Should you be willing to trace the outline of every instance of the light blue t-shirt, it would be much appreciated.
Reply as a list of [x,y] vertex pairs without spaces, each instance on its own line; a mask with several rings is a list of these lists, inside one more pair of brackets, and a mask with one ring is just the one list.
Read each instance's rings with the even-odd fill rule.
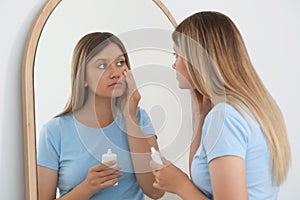
[[272,172],[269,149],[264,135],[259,125],[256,120],[245,112],[244,116],[232,106],[226,103],[220,103],[213,107],[205,119],[202,131],[202,137],[200,145],[193,159],[191,169],[191,175],[192,179],[200,191],[206,195],[209,199],[213,199],[212,189],[209,169],[208,164],[212,159],[227,155],[240,157],[245,161],[248,192],[249,200],[277,200],[278,187],[273,179]]
[[[73,113],[66,114],[62,116],[52,119],[42,127],[37,152],[37,164],[58,171],[58,187],[61,196],[71,191],[77,185],[83,181],[86,177],[90,168],[100,163],[102,158],[102,154],[107,153],[107,149],[112,149],[112,152],[117,154],[117,164],[123,166],[120,172],[124,175],[119,178],[118,185],[102,189],[90,198],[92,200],[101,200],[105,199],[116,200],[140,200],[144,199],[144,195],[136,179],[132,163],[124,122],[120,111],[118,111],[114,121],[104,128],[94,128],[88,127],[76,120]],[[144,135],[154,135],[155,132],[149,117],[143,109],[137,108],[137,114],[138,122]]]

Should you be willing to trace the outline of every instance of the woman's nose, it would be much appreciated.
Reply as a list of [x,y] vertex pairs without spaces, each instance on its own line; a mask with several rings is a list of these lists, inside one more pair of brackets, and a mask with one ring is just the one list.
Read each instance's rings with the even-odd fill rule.
[[119,79],[122,75],[123,73],[126,69],[122,67],[114,66],[112,66],[111,69],[111,73],[110,78],[114,78]]
[[119,79],[120,78],[120,74],[113,73],[110,77],[112,79]]
[[175,61],[172,65],[172,67],[175,71],[176,63]]
[[115,70],[111,73],[110,78],[115,79],[113,78],[119,79],[121,76],[121,72],[117,71],[119,70]]

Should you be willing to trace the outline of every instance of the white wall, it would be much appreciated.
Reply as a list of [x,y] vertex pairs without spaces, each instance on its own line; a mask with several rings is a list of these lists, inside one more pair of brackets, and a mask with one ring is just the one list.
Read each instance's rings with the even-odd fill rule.
[[[236,23],[243,35],[251,57],[254,64],[266,85],[281,107],[287,123],[293,156],[292,167],[286,182],[282,187],[279,196],[279,200],[296,199],[300,197],[297,191],[300,178],[300,157],[295,155],[300,149],[297,143],[300,139],[297,129],[297,114],[300,110],[298,104],[300,97],[295,85],[300,85],[298,56],[300,51],[300,24],[298,20],[300,16],[300,2],[295,0],[269,0],[261,1],[257,0],[247,1],[229,0],[225,1],[217,0],[204,1],[200,0],[163,0],[178,22],[192,13],[205,9],[219,10],[229,15]],[[0,160],[0,189],[1,199],[18,200],[25,199],[25,187],[23,145],[22,110],[21,85],[21,71],[22,55],[27,35],[34,18],[46,0],[39,1],[29,0],[24,1],[14,0],[2,0],[0,4],[1,39],[0,60]]]
[[36,15],[46,0],[39,1],[31,0],[26,1],[14,0],[5,0],[0,2],[0,11],[1,15],[0,19],[1,29],[0,45],[1,43],[0,54],[0,66],[1,70],[0,77],[0,178],[0,193],[2,199],[17,200],[21,200],[25,199],[25,185],[24,168],[23,145],[22,110],[21,83],[21,70],[22,56],[26,38],[31,25]]

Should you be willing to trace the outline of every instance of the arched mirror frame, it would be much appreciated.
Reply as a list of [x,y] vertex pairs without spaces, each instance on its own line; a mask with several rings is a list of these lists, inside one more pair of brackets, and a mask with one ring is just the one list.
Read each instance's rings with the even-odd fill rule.
[[[25,47],[23,56],[22,69],[22,95],[23,117],[24,139],[24,155],[25,167],[26,189],[26,200],[37,200],[37,177],[36,154],[36,134],[35,113],[34,90],[34,66],[36,51],[40,37],[46,22],[53,11],[56,7],[62,0],[48,0],[38,14],[33,23],[27,39]],[[176,21],[168,10],[163,3],[159,0],[148,0],[154,2],[163,12],[173,25],[176,28]]]

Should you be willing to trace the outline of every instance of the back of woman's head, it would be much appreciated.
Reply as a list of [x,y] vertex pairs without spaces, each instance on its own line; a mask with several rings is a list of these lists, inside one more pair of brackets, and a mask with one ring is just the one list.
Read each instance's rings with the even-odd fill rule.
[[251,67],[249,70],[250,62],[247,51],[242,38],[237,28],[230,18],[220,13],[207,11],[197,13],[189,17],[180,23],[173,34],[173,39],[176,45],[178,45],[180,50],[188,65],[189,65],[188,70],[198,90],[205,95],[215,99],[217,101],[220,99],[224,99],[225,90],[230,88],[233,89],[240,84],[245,74],[254,72]]
[[278,106],[263,84],[255,70],[251,62],[241,35],[237,28],[230,18],[218,12],[199,12],[189,17],[179,24],[172,36],[175,44],[178,47],[180,55],[184,58],[188,73],[194,85],[199,92],[205,96],[210,98],[213,103],[226,102],[232,105],[242,113],[246,110],[250,114],[256,119],[264,131],[270,150],[274,176],[278,184],[282,183],[286,176],[288,171],[290,160],[290,149],[284,119],[282,114]]

